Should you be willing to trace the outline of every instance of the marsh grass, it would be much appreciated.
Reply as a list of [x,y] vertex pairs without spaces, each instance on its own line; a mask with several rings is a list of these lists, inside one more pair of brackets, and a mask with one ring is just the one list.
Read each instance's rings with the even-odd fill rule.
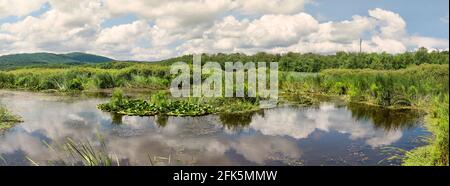
[[101,89],[105,89],[118,87],[135,88],[146,88],[159,89],[167,87],[170,79],[169,71],[169,67],[155,64],[141,64],[131,63],[119,68],[112,68],[94,67],[90,66],[82,67],[73,66],[65,68],[26,68],[7,71],[0,71],[0,88],[19,89],[41,91],[46,90],[69,91],[77,91]]
[[347,69],[329,69],[321,72],[317,75],[299,74],[287,74],[282,76],[281,86],[283,91],[286,93],[304,95],[318,94],[332,96],[339,96],[344,97],[350,102],[357,102],[393,108],[424,108],[433,97],[445,93],[449,91],[449,67],[447,64],[441,65],[424,64],[417,66],[412,66],[405,69],[397,70],[384,70],[362,69],[353,70]]
[[[76,141],[71,138],[66,138],[64,142],[60,144],[56,142],[51,145],[45,141],[43,142],[48,148],[51,152],[57,156],[55,160],[46,160],[42,165],[53,165],[76,166],[120,166],[120,161],[116,154],[109,152],[105,143],[103,139],[100,135],[97,135],[98,142],[94,143],[95,145],[91,142],[87,140],[85,141]],[[31,165],[39,166],[42,164],[37,161],[29,157],[27,158]]]
[[[105,141],[101,135],[97,132],[96,140],[92,141],[86,140],[76,140],[68,137],[61,143],[55,142],[50,144],[43,140],[43,142],[50,152],[50,153],[55,155],[56,157],[50,160],[38,161],[30,157],[26,157],[30,165],[37,166],[114,166],[133,165],[129,163],[122,163],[128,159],[122,159],[114,152],[110,151]],[[173,165],[173,157],[171,153],[166,156],[153,156],[149,153],[147,153],[147,161],[146,165],[152,166],[169,165]],[[0,163],[7,165],[7,160],[0,155]]]
[[428,145],[421,147],[419,147],[411,151],[406,152],[404,160],[402,165],[411,166],[449,166],[449,98],[448,94],[440,98],[436,98],[430,108],[430,113],[426,117],[426,128],[433,134],[427,139]]
[[[330,69],[322,71],[318,75],[292,74],[283,74],[281,86],[287,95],[295,95],[292,97],[304,97],[304,95],[313,95],[318,93],[322,95],[343,97],[349,102],[362,103],[369,105],[378,106],[384,109],[389,109],[387,113],[392,113],[406,109],[413,109],[427,113],[425,126],[432,135],[423,141],[429,144],[409,151],[401,149],[390,148],[383,150],[390,155],[385,161],[391,161],[398,160],[404,165],[448,166],[448,140],[449,114],[448,110],[449,104],[448,98],[449,86],[449,68],[448,64],[436,65],[438,64],[421,64],[423,65],[413,66],[399,70],[384,70],[362,69],[353,70],[345,69]],[[382,116],[374,123],[384,123],[388,126],[395,126],[396,120],[385,120]]]
[[16,124],[22,122],[21,118],[19,116],[15,115],[10,112],[4,107],[0,105],[0,131],[5,130],[12,127]]
[[404,149],[393,147],[385,147],[380,150],[384,154],[388,157],[379,162],[379,163],[395,161],[400,162],[404,166],[449,166],[449,146],[448,142],[449,138],[449,99],[448,94],[440,97],[436,97],[430,106],[430,111],[425,117],[425,126],[431,134],[430,136],[420,136],[417,140],[419,142],[428,144],[408,151]]

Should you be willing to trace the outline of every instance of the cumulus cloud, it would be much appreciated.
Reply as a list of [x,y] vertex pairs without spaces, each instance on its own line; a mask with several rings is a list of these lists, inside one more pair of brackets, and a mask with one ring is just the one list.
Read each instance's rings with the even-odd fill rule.
[[303,8],[305,4],[311,2],[308,0],[275,0],[271,1],[259,0],[242,0],[244,1],[239,1],[240,9],[241,10],[242,10],[244,14],[289,14],[296,13],[301,10],[303,10]]
[[304,13],[294,15],[290,16],[282,15],[265,15],[259,19],[252,22],[246,30],[246,35],[253,46],[261,47],[288,46],[295,43],[303,38],[307,38],[310,34],[318,30],[319,25],[317,21],[311,16]]
[[406,23],[400,15],[393,12],[384,10],[382,9],[377,8],[373,10],[369,10],[369,14],[372,18],[376,19],[376,23],[379,28],[380,35],[386,38],[396,38],[404,36],[406,33]]
[[27,15],[32,12],[37,10],[43,5],[46,0],[0,0],[0,18],[10,16],[23,16]]
[[126,14],[130,12],[155,21],[159,27],[168,29],[174,33],[183,32],[194,27],[202,27],[209,26],[219,15],[232,9],[233,1],[229,0],[183,0],[161,1],[157,1],[153,0],[149,1],[139,0],[135,1],[121,0],[106,0],[106,4],[111,13],[116,14]]
[[[5,23],[0,26],[0,32],[10,36],[13,42],[8,48],[12,52],[52,51],[57,52],[64,52],[72,50],[86,50],[93,45],[92,41],[97,37],[97,33],[101,28],[100,23],[104,16],[100,13],[103,5],[98,1],[79,1],[77,6],[70,6],[71,11],[66,11],[68,7],[56,4],[54,8],[37,17],[32,16],[28,16],[18,22],[12,23]],[[60,7],[64,9],[59,9]]]
[[265,15],[253,20],[244,19],[240,20],[233,16],[228,16],[219,21],[200,38],[186,42],[177,49],[189,54],[196,51],[203,52],[215,52],[225,50],[231,52],[235,52],[254,53],[260,51],[278,53],[282,53],[291,51],[300,52],[329,53],[333,53],[337,51],[359,51],[359,38],[364,40],[362,46],[363,50],[367,52],[380,52],[399,53],[422,46],[429,48],[448,48],[448,40],[416,36],[412,36],[407,33],[406,27],[406,23],[400,15],[393,12],[376,8],[368,11],[368,16],[354,15],[351,20],[320,23],[314,18],[308,14],[302,13],[291,15]]
[[[61,0],[36,0],[32,1],[16,0],[0,0],[0,17],[11,16],[22,16],[17,22],[0,24],[0,54],[43,51],[54,52],[85,51],[106,55],[120,59],[154,60],[172,57],[183,54],[207,52],[211,53],[224,52],[242,52],[251,54],[261,51],[274,53],[297,52],[333,53],[337,51],[359,51],[359,38],[363,39],[363,50],[367,52],[381,52],[398,53],[424,46],[430,49],[448,49],[448,39],[442,39],[409,34],[404,19],[397,13],[379,8],[368,10],[367,15],[356,15],[348,20],[323,22],[303,11],[303,6],[312,0],[276,0],[262,3],[261,0],[175,0],[167,1],[145,0],[96,0],[92,1],[84,0],[79,1]],[[118,17],[130,14],[136,16],[136,20],[109,27],[101,26],[104,22]],[[40,15],[31,16],[30,13],[40,8],[45,3],[49,3],[50,9]]]
[[409,39],[410,44],[413,45],[418,46],[422,46],[431,49],[443,49],[448,48],[449,42],[448,40],[441,39],[428,37],[418,36],[411,36]]
[[128,24],[119,25],[111,28],[107,28],[100,31],[95,42],[96,47],[95,50],[98,50],[99,53],[106,53],[112,55],[123,55],[124,58],[131,53],[140,42],[145,42],[150,43],[151,35],[150,37],[151,28],[148,23],[144,20],[139,20]]

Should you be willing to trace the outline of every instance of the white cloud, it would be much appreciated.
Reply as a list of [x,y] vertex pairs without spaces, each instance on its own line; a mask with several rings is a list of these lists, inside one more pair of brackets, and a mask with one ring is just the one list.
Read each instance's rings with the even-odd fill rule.
[[172,0],[168,1],[144,0],[137,0],[133,1],[123,0],[106,0],[107,8],[114,14],[122,14],[133,13],[138,15],[155,21],[160,27],[177,30],[187,29],[184,27],[193,27],[213,22],[221,13],[231,10],[233,1],[229,0]]
[[153,0],[135,0],[131,1],[127,0],[105,0],[108,8],[113,14],[125,14],[131,12],[147,18],[159,20],[165,20],[169,19],[178,23],[177,26],[185,26],[214,21],[214,20],[222,15],[234,12],[247,15],[248,14],[290,14],[297,13],[302,10],[305,4],[310,2],[310,0],[274,0],[270,1],[260,0],[169,0],[165,1]]
[[386,38],[383,38],[379,36],[375,36],[373,37],[372,37],[371,41],[373,44],[372,48],[368,48],[371,50],[375,52],[384,52],[395,53],[399,53],[403,52],[407,50],[406,46],[400,41],[398,40]]
[[348,21],[347,20],[333,23],[333,22],[329,23],[329,28],[327,23],[322,24],[321,31],[325,32],[328,35],[321,35],[329,40],[334,42],[343,43],[352,42],[361,38],[365,32],[369,31],[375,28],[374,21],[367,17],[357,16],[353,16],[352,20]]
[[409,39],[410,44],[413,45],[417,46],[421,46],[425,47],[429,49],[443,49],[448,48],[449,44],[449,42],[448,40],[433,38],[429,37],[415,36],[411,36]]
[[274,0],[270,1],[262,0],[243,0],[239,1],[239,9],[245,14],[289,14],[296,13],[302,10],[303,10],[305,4],[311,2],[308,0]]
[[396,38],[404,36],[406,33],[406,23],[400,15],[393,12],[384,10],[382,9],[377,8],[373,10],[369,10],[369,15],[377,20],[376,23],[380,28],[380,33],[383,37],[390,38]]
[[399,15],[390,11],[379,9],[369,10],[369,16],[361,16],[357,15],[353,16],[351,20],[319,23],[316,19],[305,13],[301,13],[292,15],[266,15],[254,20],[243,19],[239,20],[233,16],[229,16],[217,22],[200,38],[187,41],[177,49],[183,53],[209,52],[213,53],[219,51],[254,53],[260,51],[278,53],[282,53],[290,51],[300,52],[333,53],[337,51],[359,51],[359,39],[363,37],[362,49],[367,52],[381,52],[398,53],[421,46],[429,48],[448,48],[448,41],[440,39],[414,36],[410,36],[406,30],[406,23]]
[[300,13],[292,16],[286,15],[265,15],[258,19],[252,22],[246,30],[246,37],[248,38],[251,45],[257,47],[263,47],[288,46],[294,44],[298,41],[308,37],[312,33],[317,31],[319,27],[319,23],[311,16],[304,13]]
[[101,3],[92,1],[80,1],[77,6],[71,6],[72,11],[63,11],[57,8],[58,6],[44,13],[38,17],[28,16],[18,22],[12,23],[7,23],[0,26],[0,32],[14,38],[14,42],[8,47],[10,51],[16,52],[39,51],[44,51],[65,52],[69,50],[86,50],[94,44],[90,41],[94,41],[97,33],[101,28],[100,25],[103,15],[101,12],[102,7]]
[[0,18],[10,16],[23,16],[27,15],[32,12],[37,10],[43,5],[46,0],[0,0]]
[[[406,28],[406,23],[399,14],[378,8],[368,11],[368,15],[355,15],[349,20],[322,22],[302,11],[305,4],[313,1],[278,0],[262,3],[258,0],[189,0],[185,1],[177,0],[166,1],[146,0],[105,0],[83,1],[59,0],[35,1],[26,5],[20,4],[26,1],[0,0],[0,17],[13,14],[23,16],[18,22],[0,24],[0,54],[23,52],[47,51],[52,52],[85,51],[106,55],[120,59],[153,60],[171,57],[182,54],[208,52],[212,53],[223,52],[227,53],[234,52],[256,53],[260,51],[281,53],[290,51],[299,52],[332,53],[339,51],[359,51],[359,38],[364,40],[362,47],[365,52],[383,52],[398,53],[424,46],[431,49],[448,49],[448,40],[409,34]],[[108,28],[101,27],[102,23],[110,19],[129,14],[137,15],[137,20]],[[45,2],[49,3],[51,9],[38,16],[26,16],[34,9],[38,9]],[[13,10],[12,2],[25,10]]]
[[130,53],[138,47],[140,42],[145,42],[149,44],[151,39],[150,32],[151,28],[148,23],[144,20],[139,20],[132,23],[120,25],[109,28],[104,29],[99,33],[95,42],[95,50],[100,53],[111,55],[115,55],[121,57],[129,57]]

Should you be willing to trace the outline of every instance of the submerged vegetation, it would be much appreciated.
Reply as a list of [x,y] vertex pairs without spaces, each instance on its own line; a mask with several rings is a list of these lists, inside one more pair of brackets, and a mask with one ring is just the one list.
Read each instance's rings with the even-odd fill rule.
[[8,111],[7,109],[0,105],[0,131],[13,127],[16,124],[21,122],[21,121],[20,117],[13,114]]

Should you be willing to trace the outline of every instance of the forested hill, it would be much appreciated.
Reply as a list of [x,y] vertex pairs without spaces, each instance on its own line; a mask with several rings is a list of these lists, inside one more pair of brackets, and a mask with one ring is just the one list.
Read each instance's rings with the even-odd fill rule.
[[114,59],[109,58],[101,56],[83,53],[76,52],[74,53],[63,54],[43,53],[31,53],[15,54],[0,56],[0,69],[9,69],[27,66],[34,66],[63,65],[71,65],[84,64],[101,63],[114,61]]

